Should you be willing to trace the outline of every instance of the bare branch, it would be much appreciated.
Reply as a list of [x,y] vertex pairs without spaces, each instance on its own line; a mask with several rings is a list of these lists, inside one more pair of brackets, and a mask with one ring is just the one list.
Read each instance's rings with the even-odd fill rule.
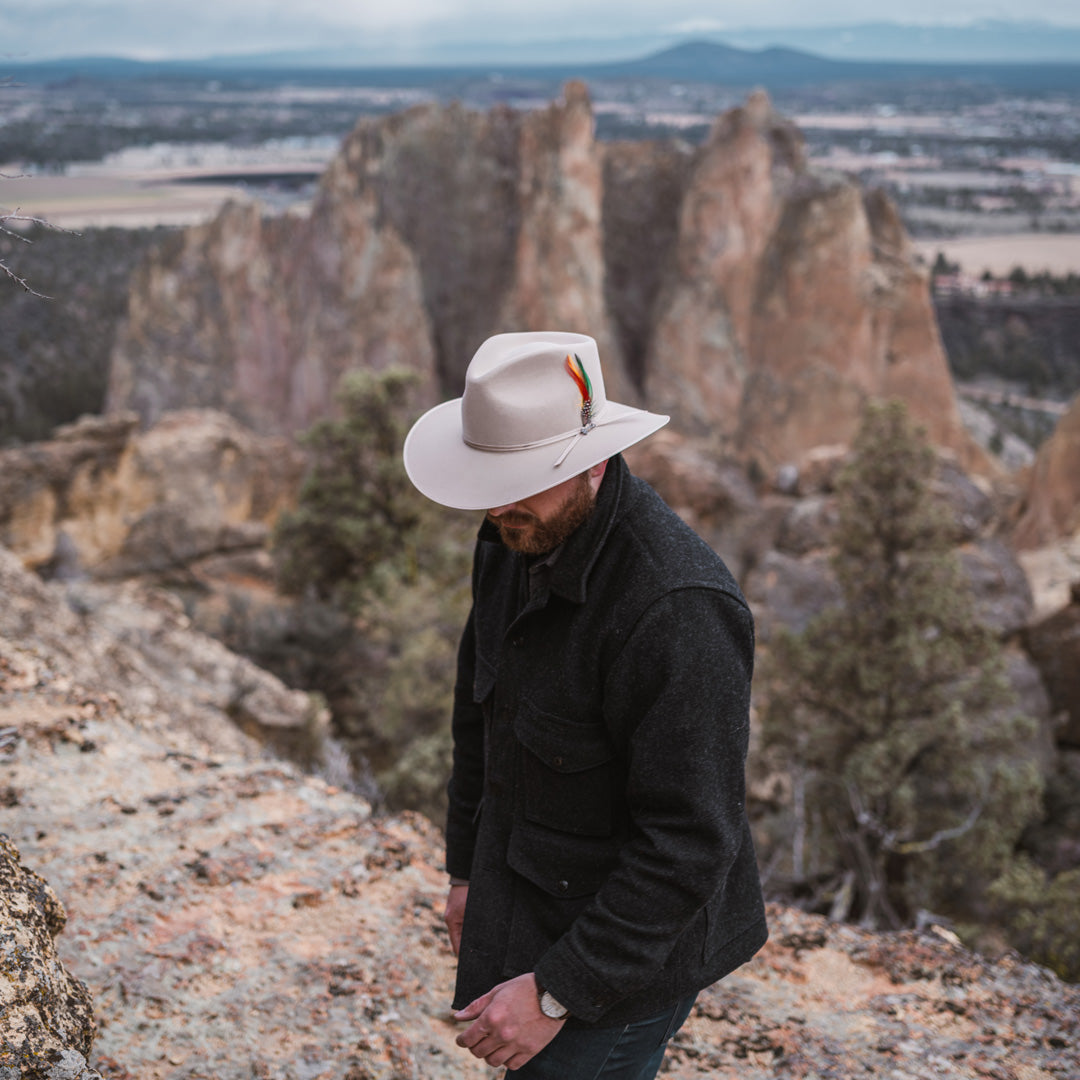
[[31,295],[46,300],[50,300],[54,298],[41,293],[34,289],[25,279],[20,277],[16,274],[0,259],[0,272]]
[[[8,222],[19,222],[36,225],[55,231],[67,233],[71,235],[81,235],[77,232],[57,226],[44,219],[35,216],[21,214],[19,207],[12,211],[0,211],[0,234],[7,236],[24,243],[31,244],[32,240],[17,231],[7,228]],[[4,260],[0,258],[0,275],[5,276],[30,294],[41,299],[48,300],[55,299],[34,289],[26,280],[15,273]]]
[[921,854],[936,849],[949,840],[957,839],[972,829],[984,810],[986,799],[985,782],[983,792],[963,822],[950,828],[939,830],[925,840],[905,840],[900,838],[895,830],[889,830],[869,811],[864,807],[860,794],[855,786],[849,782],[846,786],[854,817],[859,827],[877,838],[882,850],[903,855]]
[[964,822],[952,828],[938,831],[926,840],[902,842],[890,849],[900,854],[918,854],[935,849],[945,842],[959,837],[970,831],[975,825],[985,806],[985,802],[981,800],[972,807]]
[[32,243],[32,241],[16,232],[4,228],[7,222],[19,222],[41,226],[55,232],[62,232],[71,235],[81,235],[78,231],[65,228],[57,225],[45,219],[31,215],[25,215],[20,212],[21,208],[17,208],[13,211],[0,211],[0,227],[6,234],[19,239],[27,243]]

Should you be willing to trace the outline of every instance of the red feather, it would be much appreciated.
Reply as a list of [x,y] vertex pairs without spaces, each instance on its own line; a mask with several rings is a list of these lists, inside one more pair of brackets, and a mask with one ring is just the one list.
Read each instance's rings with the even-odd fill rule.
[[565,362],[566,369],[574,380],[580,392],[583,404],[590,401],[591,395],[585,380],[575,367],[571,355],[567,354]]

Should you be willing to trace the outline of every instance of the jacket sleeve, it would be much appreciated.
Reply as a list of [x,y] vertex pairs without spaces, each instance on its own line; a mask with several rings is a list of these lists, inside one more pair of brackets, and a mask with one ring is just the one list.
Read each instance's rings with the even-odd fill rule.
[[[659,598],[641,617],[604,678],[605,720],[627,769],[626,798],[631,820],[630,836],[620,849],[617,864],[586,908],[535,965],[537,979],[578,1018],[591,1022],[656,976],[684,930],[706,904],[724,889],[729,872],[748,841],[745,805],[745,775],[753,653],[753,623],[749,610],[736,598],[718,589],[694,586]],[[734,925],[748,908],[741,897],[730,896],[731,936],[746,928]]]
[[470,613],[459,646],[452,719],[453,757],[452,771],[448,786],[448,812],[446,834],[446,870],[451,876],[466,879],[470,878],[484,778],[484,725],[482,709],[474,700],[475,654],[474,614]]

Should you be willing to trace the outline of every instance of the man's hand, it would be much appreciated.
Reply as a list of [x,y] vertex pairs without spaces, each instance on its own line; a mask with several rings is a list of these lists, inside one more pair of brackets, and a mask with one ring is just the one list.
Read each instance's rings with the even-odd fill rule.
[[468,893],[468,883],[450,885],[444,910],[443,919],[449,933],[451,946],[455,956],[459,955],[463,923]]
[[456,1020],[474,1022],[455,1039],[458,1045],[468,1048],[473,1055],[493,1066],[506,1066],[512,1070],[520,1068],[548,1044],[562,1028],[566,1019],[554,1020],[540,1012],[536,983],[533,973],[529,973],[501,983],[454,1015]]

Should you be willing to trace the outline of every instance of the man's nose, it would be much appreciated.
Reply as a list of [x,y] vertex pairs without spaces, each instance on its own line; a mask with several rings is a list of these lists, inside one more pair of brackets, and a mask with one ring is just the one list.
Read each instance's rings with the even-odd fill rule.
[[490,509],[487,512],[490,517],[496,518],[504,514],[508,511],[517,509],[517,503],[512,504],[508,504],[498,507]]

